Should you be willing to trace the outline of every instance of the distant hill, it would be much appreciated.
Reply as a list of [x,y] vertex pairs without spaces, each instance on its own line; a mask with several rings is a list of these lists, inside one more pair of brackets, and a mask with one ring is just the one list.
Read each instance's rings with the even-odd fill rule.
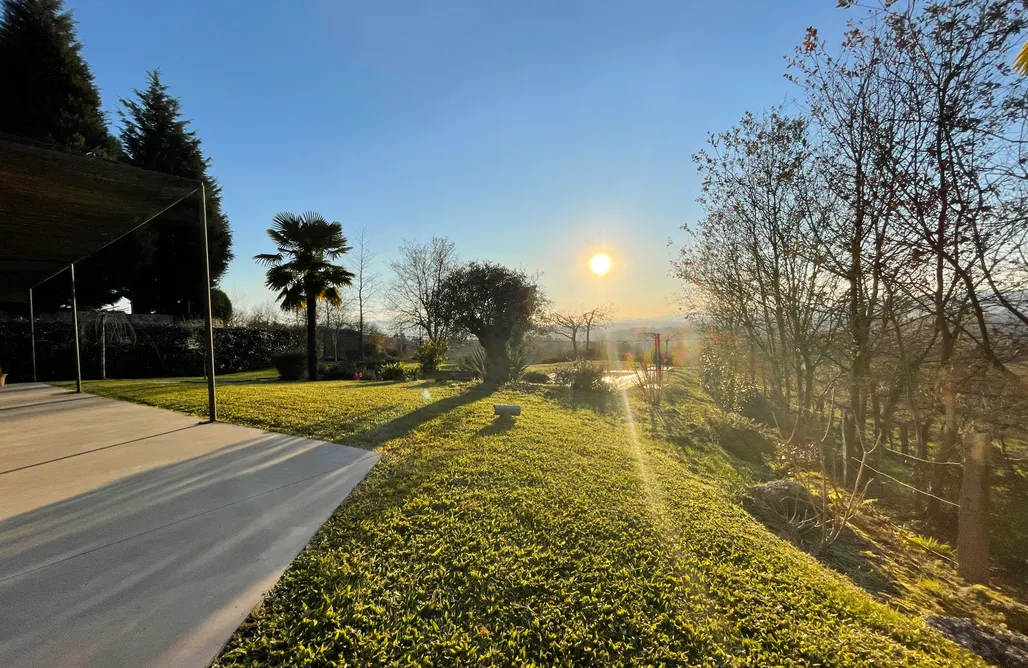
[[627,341],[642,338],[648,333],[659,332],[664,338],[672,336],[678,339],[690,339],[698,337],[694,321],[681,315],[671,315],[652,318],[638,318],[618,320],[602,331],[598,338],[602,338],[614,341]]

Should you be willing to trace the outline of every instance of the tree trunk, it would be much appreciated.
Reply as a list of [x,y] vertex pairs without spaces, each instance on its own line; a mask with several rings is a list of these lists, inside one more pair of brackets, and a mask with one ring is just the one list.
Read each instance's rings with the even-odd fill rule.
[[851,470],[850,459],[853,456],[856,427],[850,410],[844,408],[842,412],[841,421],[841,432],[842,440],[841,445],[842,477],[844,486],[848,487],[850,483],[850,478],[849,471]]
[[486,353],[486,380],[492,383],[501,384],[510,379],[510,368],[511,364],[505,340],[492,339],[488,338],[484,339],[479,338],[480,342]]
[[[942,388],[944,411],[944,422],[940,431],[940,445],[935,461],[941,463],[949,462],[956,453],[959,438],[957,408],[957,393],[952,368],[944,369]],[[931,472],[930,490],[933,495],[945,498],[946,489],[949,479],[949,467],[944,465],[936,465]],[[943,519],[942,504],[936,499],[928,497],[927,510],[928,520],[937,525],[941,524]]]
[[318,361],[317,348],[317,338],[316,334],[317,330],[317,302],[313,295],[308,294],[306,300],[307,332],[307,351],[308,373],[309,380],[317,380],[317,365]]
[[101,380],[106,380],[106,315],[101,315],[100,319],[101,329],[101,353],[100,357],[101,367]]
[[990,439],[987,434],[975,432],[971,436],[964,468],[963,481],[960,492],[958,530],[958,573],[970,583],[988,584],[990,579],[989,568],[989,538],[988,527],[989,481],[991,472],[989,460]]
[[[931,426],[930,422],[917,419],[915,421],[915,432],[917,451],[917,457],[923,460],[927,460],[928,454],[928,442]],[[927,465],[923,462],[917,462],[915,466],[914,475],[914,486],[921,491],[926,491],[926,479],[927,471],[925,470]]]

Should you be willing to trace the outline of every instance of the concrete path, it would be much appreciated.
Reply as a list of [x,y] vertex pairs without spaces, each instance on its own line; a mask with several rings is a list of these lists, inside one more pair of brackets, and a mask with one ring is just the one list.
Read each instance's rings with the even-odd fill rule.
[[173,412],[61,390],[42,384],[19,384],[0,389],[0,666],[11,668],[26,666],[205,666],[316,531],[378,460],[377,453],[226,424],[207,424]]

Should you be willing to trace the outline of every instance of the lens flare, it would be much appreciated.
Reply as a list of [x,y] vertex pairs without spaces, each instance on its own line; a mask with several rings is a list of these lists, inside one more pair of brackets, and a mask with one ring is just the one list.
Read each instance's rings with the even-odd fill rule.
[[605,275],[612,268],[612,261],[609,255],[602,253],[598,253],[590,259],[589,264],[591,271],[598,275]]

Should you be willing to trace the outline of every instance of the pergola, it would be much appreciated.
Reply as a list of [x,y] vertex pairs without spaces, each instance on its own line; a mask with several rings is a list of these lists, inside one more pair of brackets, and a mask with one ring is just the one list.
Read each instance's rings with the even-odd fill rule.
[[79,155],[20,139],[0,135],[0,301],[29,303],[33,381],[36,377],[35,329],[33,289],[67,269],[70,275],[70,291],[75,346],[76,392],[81,392],[81,370],[77,307],[75,295],[75,264],[126,235],[192,195],[199,198],[199,224],[203,230],[206,344],[205,366],[207,371],[210,421],[216,421],[216,412],[210,268],[209,264],[204,184],[200,181],[158,173],[95,157]]

